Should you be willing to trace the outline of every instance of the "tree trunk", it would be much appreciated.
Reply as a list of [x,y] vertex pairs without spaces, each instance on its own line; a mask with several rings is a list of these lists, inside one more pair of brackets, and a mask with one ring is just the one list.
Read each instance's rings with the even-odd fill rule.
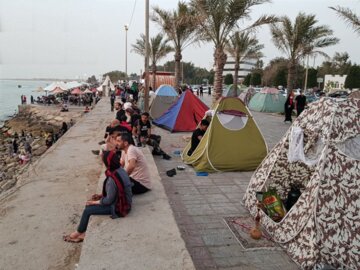
[[235,60],[234,72],[233,85],[234,93],[234,97],[237,97],[237,92],[238,80],[238,76],[240,64],[239,65],[240,60],[239,57],[236,57]]
[[175,54],[174,56],[175,62],[175,83],[174,87],[178,88],[180,86],[181,70],[181,65],[182,55],[180,50],[178,49]]
[[223,70],[225,63],[226,65],[227,56],[224,51],[223,48],[217,48],[214,55],[215,61],[216,71],[215,69],[214,88],[212,99],[213,97],[213,104],[219,99],[222,97],[223,85]]
[[287,85],[287,89],[288,91],[294,89],[294,84],[295,84],[294,80],[295,80],[296,69],[296,65],[295,61],[291,60],[290,60],[288,64],[288,70]]
[[156,91],[156,71],[157,71],[156,67],[156,63],[153,62],[152,65],[152,85],[153,91]]

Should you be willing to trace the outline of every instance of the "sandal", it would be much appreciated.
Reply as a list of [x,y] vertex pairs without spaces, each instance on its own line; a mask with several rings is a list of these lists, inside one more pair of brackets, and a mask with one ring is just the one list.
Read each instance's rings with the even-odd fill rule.
[[69,235],[65,235],[64,237],[63,235],[63,239],[65,242],[76,243],[80,243],[84,241],[84,238],[74,238]]

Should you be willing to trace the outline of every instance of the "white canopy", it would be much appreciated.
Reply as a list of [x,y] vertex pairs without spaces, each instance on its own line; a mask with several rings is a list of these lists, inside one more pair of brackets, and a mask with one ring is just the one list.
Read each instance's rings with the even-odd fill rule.
[[64,82],[54,82],[44,88],[44,91],[52,91],[56,89],[56,88],[60,88],[61,90],[65,90],[64,91],[68,89],[68,88]]
[[70,81],[72,82],[68,82],[66,83],[67,89],[71,89],[80,87],[85,83],[80,83],[76,81]]
[[115,89],[115,88],[108,75],[107,75],[104,81],[101,86],[105,86],[110,87],[110,88],[113,92]]

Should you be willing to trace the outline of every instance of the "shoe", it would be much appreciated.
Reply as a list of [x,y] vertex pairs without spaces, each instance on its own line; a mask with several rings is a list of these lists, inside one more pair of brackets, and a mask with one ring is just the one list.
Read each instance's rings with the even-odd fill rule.
[[100,153],[100,151],[98,150],[91,150],[91,152],[95,155],[99,155]]
[[175,169],[171,169],[171,170],[166,171],[167,176],[172,177],[175,175],[176,175],[176,170]]
[[162,157],[164,158],[162,159],[169,160],[171,159],[171,156],[167,155],[169,154],[163,153]]
[[100,145],[102,145],[106,143],[105,141],[101,141],[97,143]]
[[164,153],[160,153],[162,152],[155,149],[152,151],[153,156],[154,155],[158,155],[159,156],[163,154]]

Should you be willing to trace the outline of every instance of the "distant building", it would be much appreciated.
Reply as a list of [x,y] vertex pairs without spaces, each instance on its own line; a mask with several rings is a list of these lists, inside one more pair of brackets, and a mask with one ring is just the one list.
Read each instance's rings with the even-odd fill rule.
[[326,74],[324,78],[324,90],[328,92],[331,92],[332,90],[339,89],[344,89],[345,82],[347,75],[336,75]]
[[[165,84],[173,86],[175,86],[175,77],[173,72],[157,71],[155,77],[156,75],[156,83],[154,91],[161,85]],[[152,86],[153,80],[153,75],[152,71],[149,71],[149,86],[153,87]],[[142,78],[144,79],[145,77],[145,73],[144,71]]]
[[[253,58],[248,58],[250,59],[246,59],[240,62],[240,64],[238,76],[238,81],[241,82],[243,81],[246,76],[250,73],[251,73],[252,69],[255,68],[256,64],[258,60]],[[235,63],[235,61],[233,57],[229,56],[228,55],[227,61],[224,67],[223,74],[224,77],[227,74],[231,74],[234,76],[235,69],[234,71]]]

